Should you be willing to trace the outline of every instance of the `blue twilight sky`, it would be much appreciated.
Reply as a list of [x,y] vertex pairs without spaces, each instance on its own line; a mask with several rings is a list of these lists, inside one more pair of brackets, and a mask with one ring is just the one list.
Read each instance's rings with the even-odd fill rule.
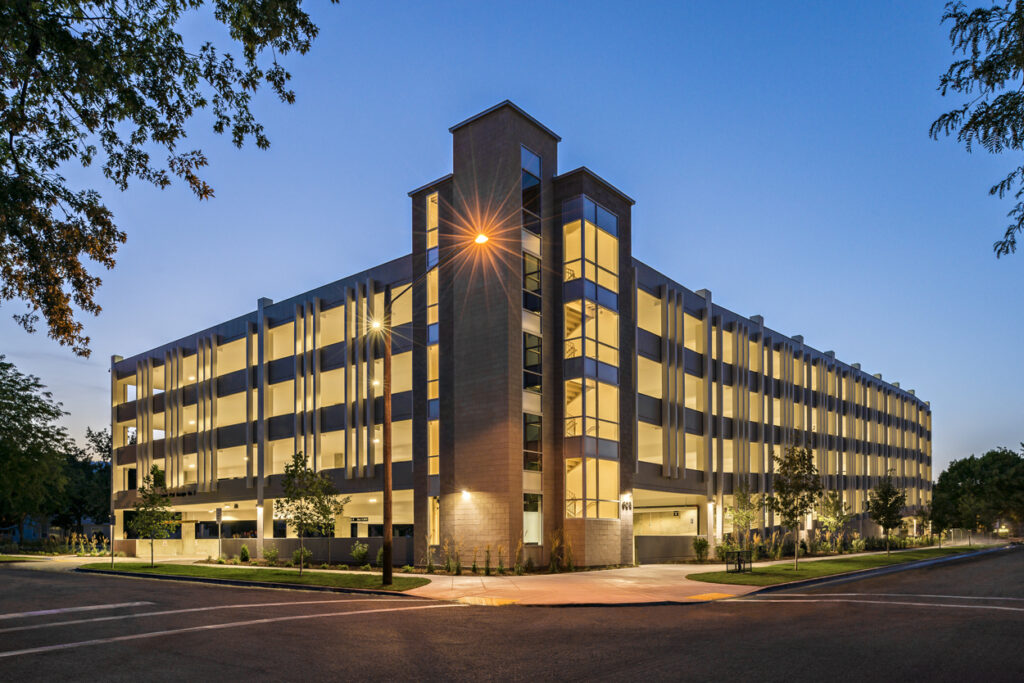
[[[260,295],[278,300],[404,254],[411,248],[407,191],[451,171],[449,126],[508,97],[562,136],[560,170],[586,165],[638,200],[633,212],[634,255],[693,289],[710,288],[717,302],[744,315],[763,314],[766,324],[910,388],[933,405],[935,476],[953,459],[1024,440],[1020,390],[1024,253],[997,261],[990,246],[1002,232],[1007,204],[988,197],[985,190],[1020,159],[969,155],[953,141],[930,141],[927,126],[951,101],[939,97],[934,86],[951,59],[941,3],[570,3],[510,2],[309,3],[322,32],[309,55],[288,60],[298,101],[290,107],[261,95],[255,106],[273,143],[270,151],[238,150],[198,118],[190,141],[207,152],[216,199],[200,204],[181,183],[161,192],[138,183],[122,195],[91,173],[69,172],[70,178],[100,189],[129,238],[98,296],[104,313],[86,321],[94,356],[80,360],[42,335],[26,336],[10,320],[15,304],[0,309],[0,349],[24,371],[39,375],[71,414],[66,421],[74,437],[109,422],[107,368],[110,354],[129,355],[254,309]],[[185,26],[188,39],[221,35],[208,19],[196,18]]]

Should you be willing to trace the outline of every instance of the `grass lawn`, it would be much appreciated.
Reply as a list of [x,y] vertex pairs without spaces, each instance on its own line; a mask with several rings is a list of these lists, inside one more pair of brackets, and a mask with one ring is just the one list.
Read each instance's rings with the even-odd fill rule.
[[41,560],[33,558],[19,557],[7,555],[0,555],[0,563],[21,562],[36,562]]
[[712,583],[742,585],[766,586],[884,566],[940,557],[978,550],[979,546],[972,547],[934,548],[898,552],[888,556],[884,555],[850,556],[828,560],[808,561],[800,560],[799,569],[794,571],[792,561],[788,561],[754,567],[751,573],[706,572],[687,575],[688,579]]
[[[199,577],[337,587],[404,591],[427,584],[430,580],[420,577],[394,576],[394,584],[387,586],[382,585],[380,575],[362,574],[352,574],[337,572],[308,572],[300,576],[298,571],[281,569],[261,569],[234,566],[228,567],[204,565],[172,564],[157,564],[152,568],[146,563],[116,563],[114,571],[130,574],[148,574]],[[84,569],[110,570],[110,563],[83,564]]]

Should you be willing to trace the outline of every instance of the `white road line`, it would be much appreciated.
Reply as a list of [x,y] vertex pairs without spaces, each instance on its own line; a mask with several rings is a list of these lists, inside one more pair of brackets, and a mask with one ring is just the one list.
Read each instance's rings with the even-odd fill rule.
[[1024,602],[1024,598],[985,596],[969,596],[937,594],[909,594],[887,593],[826,593],[822,594],[810,593],[789,593],[778,596],[781,597],[790,596],[813,597],[821,597],[821,598],[833,596],[851,597],[862,596],[878,596],[912,598],[914,597],[923,598],[934,598],[976,600],[982,601],[993,600],[1013,601]]
[[297,615],[232,622],[126,635],[68,643],[57,644],[4,652],[0,652],[0,659],[16,656],[61,650],[170,635],[264,624],[288,621],[391,612],[443,608],[459,608],[467,605],[443,603],[409,607],[387,608],[356,611],[349,611],[309,615]]
[[[358,602],[370,602],[387,601],[396,602],[397,598],[374,598],[372,599],[351,599],[300,601],[290,602],[284,601],[264,603],[238,604],[168,610],[144,613],[137,613],[43,623],[0,629],[0,633],[4,633],[79,624],[158,616],[228,609],[237,609],[294,605],[328,604]],[[408,602],[428,602],[426,600]]]
[[27,612],[0,614],[0,620],[9,619],[51,615],[56,614],[88,611],[112,609],[127,607],[144,606],[155,604],[147,601],[99,605],[71,607]]
[[899,601],[868,600],[836,599],[792,599],[794,600],[759,598],[749,598],[728,601],[728,604],[755,604],[760,602],[787,603],[850,603],[888,605],[932,607],[938,607],[964,609],[983,609],[1020,612],[1024,612],[1024,607],[1013,607],[993,605],[973,605]]

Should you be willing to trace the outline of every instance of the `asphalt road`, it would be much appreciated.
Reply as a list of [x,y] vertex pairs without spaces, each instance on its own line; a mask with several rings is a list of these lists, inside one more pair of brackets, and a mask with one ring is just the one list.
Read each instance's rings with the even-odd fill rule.
[[276,680],[557,679],[811,681],[929,680],[1024,681],[1024,548],[986,556],[873,578],[696,605],[591,608],[479,607],[417,599],[252,589],[39,571],[11,566],[0,568],[0,681],[69,680]]

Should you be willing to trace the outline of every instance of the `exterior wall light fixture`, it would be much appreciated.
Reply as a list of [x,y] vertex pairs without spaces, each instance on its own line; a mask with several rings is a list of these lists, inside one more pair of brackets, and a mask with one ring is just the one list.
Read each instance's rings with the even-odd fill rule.
[[470,500],[470,494],[468,490],[462,490],[461,495],[463,500],[466,501]]

